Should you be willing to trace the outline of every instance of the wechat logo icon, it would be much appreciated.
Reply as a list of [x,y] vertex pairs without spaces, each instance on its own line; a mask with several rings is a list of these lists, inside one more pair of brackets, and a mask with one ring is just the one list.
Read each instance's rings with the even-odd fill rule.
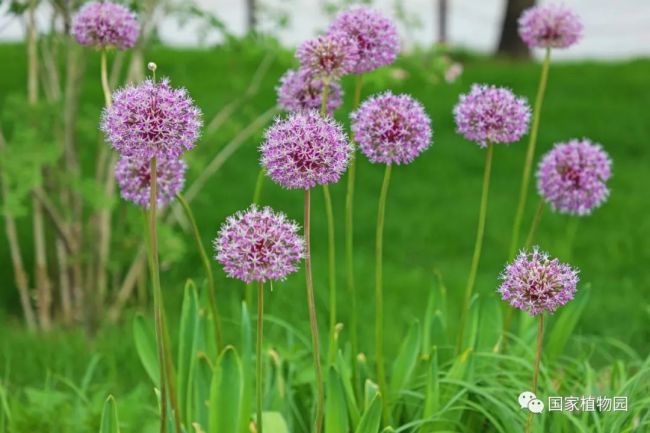
[[526,409],[531,412],[536,414],[540,413],[544,411],[544,404],[534,393],[529,391],[526,391],[519,394],[518,400],[519,404],[522,409]]

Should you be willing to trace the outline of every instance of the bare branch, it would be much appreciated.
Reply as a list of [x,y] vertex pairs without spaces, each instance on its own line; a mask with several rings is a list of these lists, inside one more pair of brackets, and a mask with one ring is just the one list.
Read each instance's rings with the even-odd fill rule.
[[[32,331],[36,331],[36,322],[33,307],[31,303],[28,284],[28,277],[24,267],[20,244],[18,238],[16,224],[8,209],[4,209],[3,213],[5,224],[5,228],[11,256],[14,273],[15,282],[18,290],[23,312],[28,329]],[[7,183],[4,172],[0,172],[0,195],[5,203],[9,193]],[[6,141],[0,128],[0,151],[6,149]]]

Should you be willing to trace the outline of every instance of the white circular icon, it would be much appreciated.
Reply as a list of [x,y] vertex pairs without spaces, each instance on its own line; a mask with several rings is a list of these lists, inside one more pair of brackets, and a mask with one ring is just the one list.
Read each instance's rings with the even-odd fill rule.
[[537,398],[535,394],[529,391],[525,391],[520,394],[518,398],[518,401],[522,409],[527,408],[528,408],[529,403]]
[[529,402],[527,408],[528,406],[529,411],[537,414],[543,412],[544,408],[544,403],[539,399],[535,398]]

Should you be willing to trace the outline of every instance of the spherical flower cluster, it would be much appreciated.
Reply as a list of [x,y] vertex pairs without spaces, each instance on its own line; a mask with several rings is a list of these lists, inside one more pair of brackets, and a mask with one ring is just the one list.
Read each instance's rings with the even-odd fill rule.
[[[322,103],[323,80],[318,79],[314,79],[310,72],[305,70],[288,70],[281,78],[280,84],[277,88],[278,103],[281,107],[290,112],[309,110],[313,109],[320,110]],[[342,92],[340,84],[331,80],[328,84],[328,89],[327,108],[330,115],[342,105]]]
[[551,259],[548,254],[540,251],[536,246],[532,252],[521,251],[515,260],[506,266],[505,271],[499,276],[502,282],[498,290],[504,300],[510,303],[513,307],[526,311],[532,316],[547,312],[553,313],[559,307],[573,299],[578,281],[578,272],[568,265],[561,263],[556,259]]
[[461,134],[467,139],[478,143],[480,147],[486,147],[488,143],[511,143],[519,140],[527,131],[530,118],[530,108],[525,98],[515,96],[510,90],[490,85],[483,85],[473,84],[470,93],[461,95],[459,103],[454,107],[454,114],[457,130]]
[[580,140],[575,139],[568,142],[556,144],[553,149],[544,156],[539,166],[537,177],[539,193],[552,208],[562,213],[577,215],[589,215],[594,208],[599,206],[607,199],[609,192],[606,182],[611,176],[611,161],[608,155],[600,145],[592,143],[589,139]]
[[192,148],[199,135],[199,131],[202,125],[201,112],[194,104],[185,89],[173,89],[166,79],[156,83],[149,80],[135,86],[128,86],[114,93],[112,107],[104,109],[101,127],[111,145],[123,156],[131,156],[147,159],[154,157],[178,158],[184,151]]
[[341,78],[343,76],[352,72],[359,60],[359,53],[356,43],[347,34],[340,32],[334,32],[303,42],[296,51],[296,57],[300,62],[301,68],[307,71],[315,78],[327,79],[328,80]]
[[[150,202],[150,185],[151,179],[150,160],[131,157],[121,157],[115,168],[115,177],[120,189],[121,196],[126,200],[145,208],[149,208]],[[177,193],[182,190],[185,180],[186,162],[173,158],[162,158],[157,160],[156,174],[157,182],[157,207],[163,207],[174,199]]]
[[578,42],[582,34],[583,27],[580,18],[570,9],[564,5],[558,4],[545,4],[543,5],[535,6],[525,10],[519,19],[519,34],[523,41],[531,48],[566,48]]
[[422,105],[408,95],[395,95],[388,91],[382,94],[372,97],[365,101],[357,111],[351,114],[353,132],[355,141],[359,144],[360,150],[373,163],[396,164],[406,164],[411,162],[421,153],[430,146],[432,137],[431,122]]
[[267,129],[265,135],[265,140],[261,147],[262,158],[261,162],[267,173],[275,182],[288,189],[309,189],[317,185],[336,183],[346,169],[352,153],[353,148],[341,126],[332,119],[321,117],[316,110],[291,114],[287,119],[277,119],[274,125]]
[[305,257],[305,248],[303,239],[298,234],[299,226],[295,223],[287,219],[284,214],[274,212],[268,206],[260,210],[253,205],[247,210],[229,217],[222,226],[218,235],[214,242],[216,253],[216,260],[223,265],[225,271],[229,277],[236,278],[248,283],[255,281],[264,282],[271,280],[283,280],[287,275],[296,271],[300,260]]
[[446,69],[444,73],[444,78],[447,83],[452,83],[456,81],[462,74],[464,69],[462,64],[454,62],[449,65]]
[[395,24],[389,19],[377,11],[367,7],[357,6],[338,14],[330,26],[329,32],[342,32],[349,35],[357,44],[359,59],[351,72],[355,73],[364,73],[394,62],[400,49],[400,42]]
[[123,50],[134,46],[139,36],[140,28],[135,15],[127,8],[119,4],[108,2],[91,2],[84,5],[73,18],[72,29],[72,34],[79,44],[104,48],[113,47]]

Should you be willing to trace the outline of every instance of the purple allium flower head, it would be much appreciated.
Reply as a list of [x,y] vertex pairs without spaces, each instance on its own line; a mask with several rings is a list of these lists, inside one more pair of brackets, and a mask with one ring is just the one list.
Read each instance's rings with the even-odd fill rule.
[[342,32],[347,34],[357,43],[359,58],[352,72],[357,73],[364,73],[394,62],[400,49],[400,42],[395,24],[389,19],[377,11],[367,7],[357,6],[338,14],[330,26],[329,32]]
[[524,11],[519,19],[519,34],[523,41],[531,48],[566,48],[578,42],[581,37],[583,27],[579,16],[573,12],[570,8],[560,4],[546,4],[532,7]]
[[[120,188],[121,195],[124,199],[144,208],[149,208],[150,200],[150,183],[151,179],[150,160],[133,157],[123,157],[117,163],[115,169],[115,177]],[[157,206],[162,207],[174,200],[177,193],[181,191],[185,180],[186,162],[175,158],[162,158],[157,160]]]
[[553,209],[562,213],[577,215],[581,216],[590,214],[594,208],[598,207],[607,199],[609,192],[606,182],[612,175],[611,160],[601,146],[586,139],[580,140],[574,139],[564,143],[559,143],[541,159],[537,175],[537,185],[540,194]]
[[467,139],[478,143],[480,147],[486,147],[488,143],[511,143],[519,140],[527,131],[530,118],[530,108],[525,98],[515,96],[510,90],[490,85],[484,85],[474,84],[468,94],[461,95],[459,102],[454,109],[454,114],[457,130],[461,134]]
[[[319,79],[314,79],[310,71],[300,69],[298,70],[288,70],[281,78],[280,84],[277,88],[278,103],[281,107],[290,112],[309,110],[313,109],[320,110],[322,102],[323,81]],[[328,93],[327,106],[330,116],[342,103],[342,92],[340,84],[335,81],[329,81],[328,86]]]
[[199,135],[199,131],[202,125],[201,112],[195,105],[185,89],[173,89],[166,78],[159,82],[147,80],[138,85],[130,85],[113,93],[113,105],[109,108],[105,108],[102,117],[101,128],[111,145],[123,156],[131,156],[147,159],[154,157],[178,158],[184,151],[192,148]]
[[359,143],[360,150],[373,163],[396,164],[407,164],[411,162],[421,153],[431,145],[432,134],[431,121],[421,104],[408,95],[395,95],[389,91],[372,97],[362,104],[359,109],[351,114],[353,132],[355,141]]
[[322,118],[316,110],[294,113],[285,119],[277,119],[274,125],[266,129],[265,140],[261,147],[262,157],[261,162],[267,173],[275,182],[288,189],[309,189],[317,185],[336,183],[346,169],[352,154],[353,148],[341,126],[331,118]]
[[357,44],[350,36],[345,33],[339,32],[333,32],[304,42],[296,49],[296,58],[300,61],[302,69],[309,71],[314,78],[319,78],[328,80],[341,78],[343,76],[352,72],[359,59],[359,54]]
[[100,48],[114,47],[123,50],[134,46],[139,36],[140,27],[135,15],[127,8],[122,5],[106,1],[108,2],[88,2],[74,15],[72,26],[72,33],[79,44],[93,46]]
[[447,83],[452,83],[456,81],[460,77],[463,72],[463,65],[459,63],[454,62],[449,65],[446,69],[444,73],[444,78]]
[[521,251],[514,261],[506,266],[504,272],[500,275],[501,285],[498,290],[504,300],[510,303],[513,307],[526,311],[532,316],[547,312],[553,313],[559,307],[573,299],[578,281],[578,271],[566,264],[561,263],[556,259],[551,259],[548,254],[540,251],[536,246],[532,252]]
[[264,282],[271,280],[283,280],[289,274],[297,270],[299,261],[305,257],[304,239],[298,234],[299,228],[296,223],[288,219],[284,214],[274,212],[269,206],[260,210],[253,204],[249,209],[229,217],[222,226],[217,237],[214,242],[216,253],[216,260],[223,265],[225,271],[229,277],[236,278],[248,283],[255,281]]

